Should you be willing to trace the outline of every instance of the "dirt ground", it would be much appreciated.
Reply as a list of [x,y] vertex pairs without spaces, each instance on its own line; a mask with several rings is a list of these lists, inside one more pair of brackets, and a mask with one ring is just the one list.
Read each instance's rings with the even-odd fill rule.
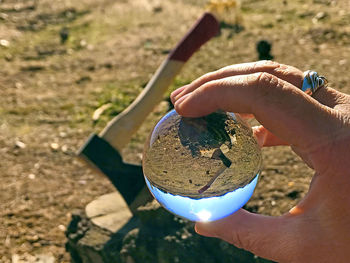
[[[206,1],[136,0],[83,0],[79,1],[61,0],[0,0],[0,177],[0,262],[29,262],[39,255],[45,255],[57,262],[69,262],[70,258],[65,251],[65,230],[73,210],[84,208],[86,204],[101,195],[115,190],[106,178],[96,174],[76,159],[75,153],[90,133],[100,131],[111,117],[119,113],[137,96],[168,52],[204,10]],[[296,66],[303,70],[313,69],[326,76],[333,87],[344,92],[350,92],[350,1],[322,0],[242,0],[238,27],[224,27],[220,35],[205,46],[190,60],[168,92],[188,82],[204,73],[231,64],[258,60],[255,43],[264,39],[272,43],[272,53],[274,60]],[[264,167],[256,192],[247,206],[249,210],[268,215],[279,215],[289,210],[306,192],[313,172],[287,147],[263,149]],[[140,163],[143,144],[152,126],[168,110],[169,104],[165,99],[154,111],[123,152],[124,158],[132,163]],[[92,113],[103,104],[112,103],[96,122],[92,120]]]

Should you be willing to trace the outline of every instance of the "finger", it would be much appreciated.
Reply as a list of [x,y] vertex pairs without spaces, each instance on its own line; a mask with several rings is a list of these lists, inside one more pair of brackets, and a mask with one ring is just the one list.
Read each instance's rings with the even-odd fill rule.
[[313,94],[313,98],[314,98],[322,104],[328,106],[328,107],[336,109],[338,105],[341,105],[345,103],[347,104],[350,103],[350,101],[349,96],[334,89],[332,88],[328,87],[326,88],[321,88],[318,90]]
[[189,117],[197,117],[206,115],[219,109],[232,112],[253,113],[256,118],[263,126],[280,139],[291,144],[304,148],[323,140],[339,127],[339,123],[335,117],[335,113],[329,108],[324,106],[289,83],[282,80],[270,74],[264,73],[257,73],[248,75],[231,77],[206,83],[194,91],[185,95],[175,102],[175,109],[181,115]]
[[234,113],[237,115],[242,119],[246,121],[250,120],[254,118],[255,118],[253,114],[245,113]]
[[[260,147],[280,146],[285,145],[289,145],[288,143],[282,140],[270,132],[264,127],[261,125],[257,126],[253,126],[252,128],[254,137],[255,137]],[[255,118],[253,114],[241,113],[235,113],[236,117],[237,117],[245,122]]]
[[266,72],[271,74],[294,85],[294,86],[301,87],[303,79],[303,73],[295,67],[290,66],[271,61],[256,61],[258,62],[253,62],[233,65],[225,67],[216,71],[208,73],[199,78],[179,91],[176,90],[171,96],[173,103],[178,99],[183,96],[193,91],[205,83],[211,81],[226,78],[231,76],[244,75],[260,72]]
[[285,141],[282,140],[270,132],[264,127],[261,124],[260,126],[256,126],[252,127],[253,133],[260,147],[280,146],[283,145],[289,145],[289,143]]
[[170,98],[172,103],[174,104],[175,102],[175,97],[183,91],[188,85],[184,85],[186,86],[183,86],[177,89],[171,93]]
[[[173,104],[181,97],[193,91],[202,85],[208,82],[225,78],[232,76],[245,75],[261,72],[266,72],[292,84],[298,88],[302,87],[304,75],[301,71],[294,67],[282,64],[272,61],[258,61],[256,62],[245,63],[228,66],[213,72],[208,73],[189,84],[174,91],[171,95],[171,99]],[[324,105],[334,108],[345,100],[349,100],[346,95],[331,88],[317,90],[318,91],[312,96],[317,100]]]
[[280,262],[291,262],[292,258],[291,257],[296,250],[298,238],[293,236],[297,234],[292,230],[292,218],[284,216],[280,217],[269,217],[250,213],[245,210],[241,209],[233,214],[223,219],[216,221],[203,223],[202,221],[195,224],[195,229],[198,234],[209,237],[214,237],[222,239],[240,248],[248,250],[261,257]]

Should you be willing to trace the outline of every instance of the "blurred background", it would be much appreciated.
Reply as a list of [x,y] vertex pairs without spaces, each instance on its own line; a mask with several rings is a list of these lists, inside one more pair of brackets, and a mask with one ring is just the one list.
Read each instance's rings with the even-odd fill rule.
[[[222,22],[221,34],[209,42],[190,59],[167,93],[123,152],[124,160],[140,165],[144,142],[155,122],[172,107],[167,99],[170,92],[205,73],[230,64],[254,61],[264,58],[295,66],[303,70],[312,69],[327,77],[332,87],[344,92],[350,93],[350,1],[322,0],[243,0],[239,1],[149,0],[0,0],[0,231],[0,262],[37,262],[39,255],[44,256],[48,262],[70,262],[70,256],[65,250],[65,231],[73,213],[100,195],[116,191],[108,179],[91,171],[76,159],[75,153],[91,132],[99,132],[111,118],[127,107],[141,91],[159,65],[173,47],[194,22],[206,10],[212,10]],[[313,172],[287,147],[264,149],[264,167],[255,194],[246,206],[248,210],[268,215],[279,215],[289,210],[306,192]]]

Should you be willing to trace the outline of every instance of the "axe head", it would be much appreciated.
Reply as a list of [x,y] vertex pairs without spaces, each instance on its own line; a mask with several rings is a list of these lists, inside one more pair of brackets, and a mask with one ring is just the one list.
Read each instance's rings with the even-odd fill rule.
[[77,152],[78,157],[82,159],[98,172],[106,175],[123,197],[128,205],[130,205],[145,186],[145,182],[143,177],[142,166],[124,163],[119,152],[106,141],[95,134],[92,134],[81,148]]

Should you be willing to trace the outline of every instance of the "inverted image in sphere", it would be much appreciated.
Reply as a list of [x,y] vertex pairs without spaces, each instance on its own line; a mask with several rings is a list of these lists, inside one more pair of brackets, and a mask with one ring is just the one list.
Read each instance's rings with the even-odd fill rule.
[[200,118],[188,118],[180,116],[173,110],[163,117],[154,129],[145,147],[143,166],[144,173],[149,183],[164,192],[196,199],[219,196],[243,187],[251,182],[260,171],[262,159],[260,149],[252,133],[251,129],[234,114],[220,111]]

